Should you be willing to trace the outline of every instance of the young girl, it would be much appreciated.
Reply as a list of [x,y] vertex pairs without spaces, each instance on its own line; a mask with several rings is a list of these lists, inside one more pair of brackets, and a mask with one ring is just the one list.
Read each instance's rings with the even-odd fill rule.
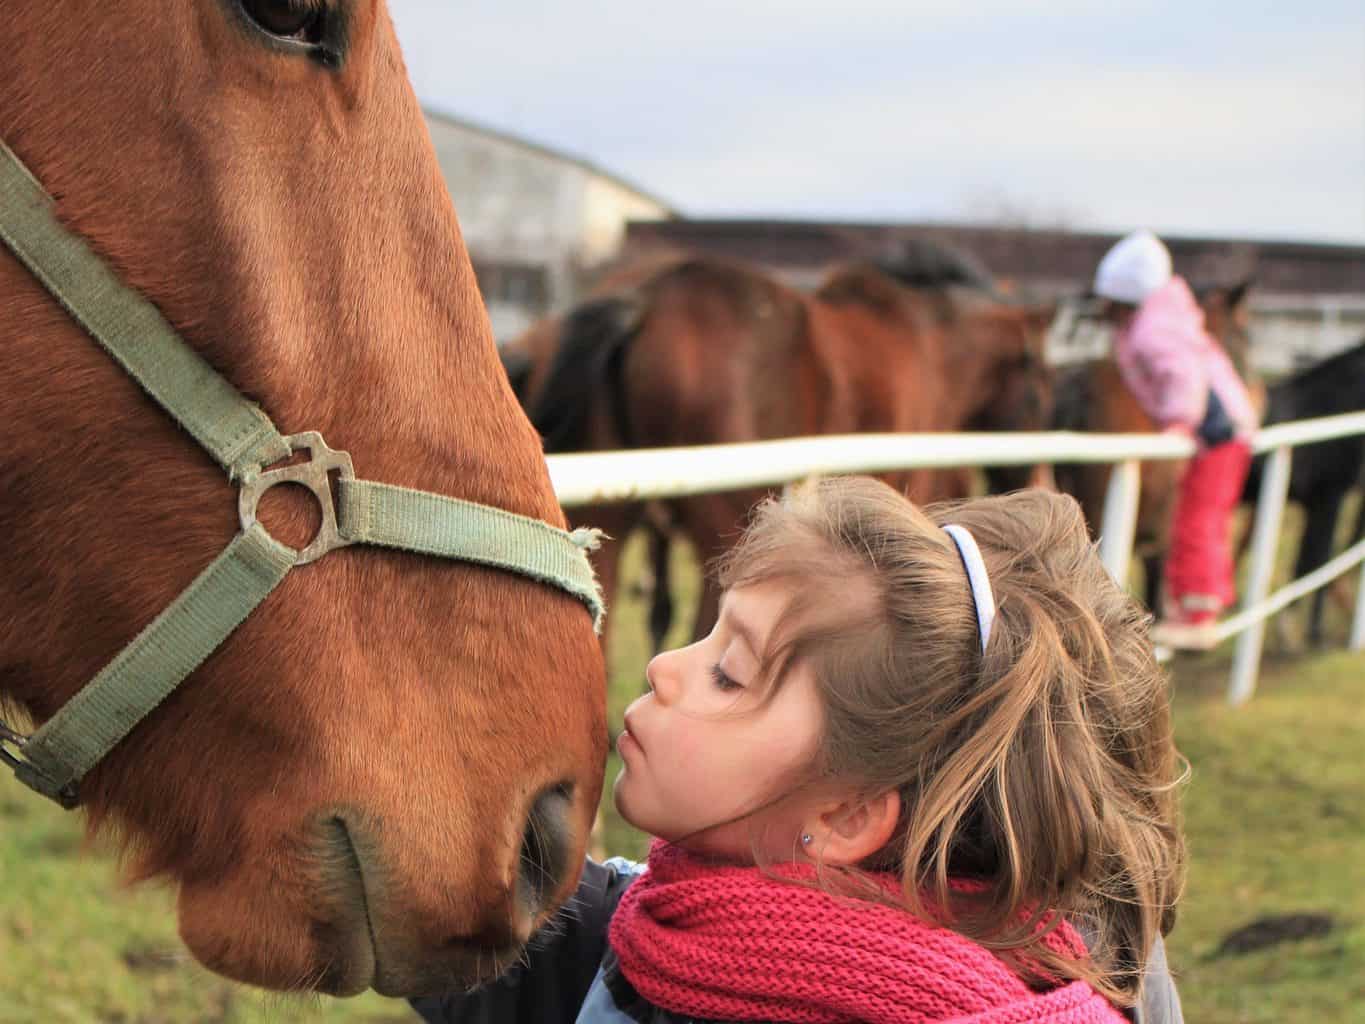
[[428,1021],[558,1021],[588,1024],[691,1021],[892,1022],[970,1021],[985,1024],[1180,1021],[1179,1004],[1164,964],[1160,935],[1170,927],[1184,869],[1175,790],[1179,780],[1164,680],[1152,656],[1143,612],[1110,579],[1090,543],[1079,507],[1069,498],[1037,490],[922,511],[882,483],[860,477],[824,480],[764,504],[721,570],[723,613],[709,637],[650,661],[649,692],[627,709],[614,800],[626,820],[657,837],[646,866],[588,864],[572,906],[509,975],[481,990],[413,1003]]
[[1198,449],[1184,471],[1171,528],[1170,548],[1165,566],[1165,595],[1154,637],[1173,646],[1206,647],[1218,640],[1213,628],[1221,612],[1236,600],[1230,530],[1251,462],[1250,442],[1259,420],[1248,390],[1223,347],[1206,331],[1204,314],[1185,281],[1174,274],[1169,250],[1152,232],[1138,231],[1117,242],[1105,255],[1096,272],[1094,292],[1109,302],[1104,317],[1116,329],[1115,357],[1126,385],[1146,412],[1165,431],[1195,438]]

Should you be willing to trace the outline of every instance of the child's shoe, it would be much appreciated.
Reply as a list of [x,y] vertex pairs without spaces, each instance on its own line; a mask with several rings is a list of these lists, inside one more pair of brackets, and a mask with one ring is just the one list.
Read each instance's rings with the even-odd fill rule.
[[1225,605],[1218,596],[1192,593],[1183,595],[1178,601],[1166,600],[1162,619],[1155,624],[1151,632],[1151,638],[1156,645],[1174,648],[1198,650],[1209,650],[1218,643],[1217,627],[1219,614]]

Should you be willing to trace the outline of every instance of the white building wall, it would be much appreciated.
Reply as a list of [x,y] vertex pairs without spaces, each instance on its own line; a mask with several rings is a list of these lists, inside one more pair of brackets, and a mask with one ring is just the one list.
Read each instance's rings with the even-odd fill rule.
[[628,221],[666,219],[672,215],[671,210],[661,202],[627,188],[614,181],[601,177],[590,177],[586,182],[582,211],[580,257],[584,266],[595,266],[614,258],[620,250]]
[[514,142],[434,118],[429,123],[439,163],[454,201],[467,245],[494,258],[543,258],[549,249],[559,253],[573,248],[577,241],[579,217],[587,176],[578,165],[554,162],[541,153]]
[[565,308],[576,300],[582,271],[612,259],[619,249],[628,219],[650,219],[670,216],[668,207],[578,160],[478,126],[428,114],[428,125],[438,161],[455,205],[465,242],[478,271],[495,335],[501,342],[520,333],[547,310]]

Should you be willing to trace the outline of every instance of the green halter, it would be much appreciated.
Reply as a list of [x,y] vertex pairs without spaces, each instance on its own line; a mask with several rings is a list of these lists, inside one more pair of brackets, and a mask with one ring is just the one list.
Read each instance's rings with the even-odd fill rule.
[[[334,548],[362,542],[504,569],[568,592],[588,607],[599,630],[605,606],[586,552],[598,544],[595,530],[564,531],[540,520],[438,494],[356,479],[347,453],[330,449],[315,431],[283,437],[262,410],[247,400],[181,339],[151,302],[125,285],[84,240],[58,222],[51,199],[13,152],[0,140],[0,239],[84,329],[238,482],[241,532],[183,593],[31,737],[22,737],[0,722],[0,756],[27,786],[69,808],[79,803],[78,782],[228,637],[294,566],[313,561]],[[288,482],[310,487],[321,504],[324,521],[317,537],[300,553],[274,540],[256,520],[257,501],[271,486]],[[266,468],[306,448],[310,460],[276,469]],[[328,472],[335,472],[335,506]]]

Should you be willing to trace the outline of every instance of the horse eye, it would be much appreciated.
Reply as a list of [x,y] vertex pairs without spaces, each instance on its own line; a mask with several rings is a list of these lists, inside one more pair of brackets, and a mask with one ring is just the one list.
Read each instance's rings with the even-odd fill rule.
[[315,44],[321,40],[326,11],[325,5],[316,0],[240,0],[243,11],[263,30],[277,37]]

